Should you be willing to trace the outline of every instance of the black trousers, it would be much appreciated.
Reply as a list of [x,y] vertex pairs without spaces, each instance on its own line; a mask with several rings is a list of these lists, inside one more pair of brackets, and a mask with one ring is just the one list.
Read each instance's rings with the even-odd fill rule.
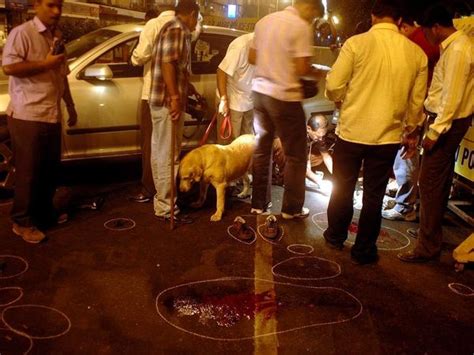
[[152,126],[150,108],[149,104],[147,100],[141,100],[141,116],[140,129],[141,137],[142,159],[142,176],[141,180],[142,186],[143,191],[141,191],[152,198],[156,193],[151,167],[151,148]]
[[333,190],[328,208],[328,228],[324,233],[325,238],[335,244],[341,244],[347,239],[349,227],[353,217],[353,194],[361,167],[363,167],[363,207],[360,215],[358,232],[355,244],[352,249],[351,253],[354,258],[361,260],[371,260],[377,256],[376,242],[381,228],[381,213],[384,194],[398,149],[400,144],[374,145],[367,145],[348,142],[339,138],[336,143],[333,156],[334,165],[333,180]]
[[286,158],[286,162],[284,170],[284,192],[282,204],[282,212],[290,214],[300,213],[304,203],[305,195],[305,177],[307,158],[306,127],[306,121],[304,112],[300,102],[286,102],[275,99],[269,96],[254,92],[254,130],[256,137],[256,149],[253,156],[253,177],[252,208],[265,209],[271,201],[272,155],[273,141],[276,135],[280,138]]
[[57,184],[61,151],[61,125],[48,123],[21,120],[8,117],[8,126],[11,138],[13,151],[13,160],[15,168],[15,182],[13,206],[11,212],[12,221],[22,226],[31,226],[46,227],[54,223],[57,216],[53,206],[53,198]]
[[441,252],[442,242],[442,226],[443,216],[446,209],[453,178],[454,171],[455,153],[462,139],[471,125],[473,116],[454,120],[449,131],[441,135],[432,150],[428,152],[424,152],[421,167],[419,180],[420,200],[420,221],[419,236],[415,252],[417,254],[426,257],[432,257],[437,255]]

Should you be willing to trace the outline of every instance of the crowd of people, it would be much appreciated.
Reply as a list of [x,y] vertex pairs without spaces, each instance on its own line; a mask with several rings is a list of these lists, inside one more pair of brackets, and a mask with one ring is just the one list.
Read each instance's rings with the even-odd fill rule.
[[[282,219],[302,219],[311,213],[305,205],[305,176],[317,182],[308,159],[308,139],[321,155],[332,177],[334,185],[327,212],[329,225],[323,236],[329,247],[342,250],[353,215],[353,194],[362,170],[364,192],[357,236],[351,251],[352,260],[358,264],[369,264],[378,261],[376,242],[380,231],[382,218],[411,221],[416,219],[415,205],[419,189],[420,221],[415,250],[398,255],[401,261],[422,262],[437,258],[441,251],[442,221],[452,181],[455,150],[472,122],[474,89],[474,64],[473,44],[465,33],[454,28],[452,12],[442,3],[431,4],[417,20],[395,0],[377,0],[371,12],[372,28],[345,41],[330,72],[312,67],[314,36],[312,22],[323,15],[322,5],[317,0],[295,0],[293,5],[268,15],[257,22],[254,33],[241,36],[232,42],[217,71],[217,108],[220,120],[229,119],[232,126],[232,136],[224,144],[243,134],[255,133],[256,141],[252,170],[253,182],[251,214],[268,214],[271,208],[272,156],[275,139],[279,139],[284,155],[283,179],[284,187],[281,215]],[[3,55],[3,71],[10,76],[8,122],[13,144],[17,178],[12,212],[13,232],[29,242],[38,243],[46,237],[41,230],[57,222],[63,222],[68,217],[55,212],[52,203],[60,155],[61,99],[66,103],[69,125],[75,125],[77,118],[67,80],[66,54],[57,50],[60,34],[56,28],[61,14],[62,0],[35,0],[35,19],[13,29],[8,38]],[[141,118],[143,168],[141,190],[134,200],[140,202],[153,201],[155,215],[164,221],[174,218],[176,223],[192,223],[193,219],[180,213],[176,202],[171,165],[178,171],[184,116],[189,95],[200,96],[190,82],[191,42],[199,36],[202,21],[199,5],[193,0],[180,0],[176,6],[168,8],[146,23],[131,59],[133,65],[145,65]],[[332,155],[324,138],[328,122],[324,116],[315,116],[307,123],[303,107],[302,78],[326,82],[326,95],[340,111],[336,132],[337,138]],[[393,172],[399,185],[394,208],[383,211],[383,198],[388,181]],[[420,165],[419,145],[424,150]]]

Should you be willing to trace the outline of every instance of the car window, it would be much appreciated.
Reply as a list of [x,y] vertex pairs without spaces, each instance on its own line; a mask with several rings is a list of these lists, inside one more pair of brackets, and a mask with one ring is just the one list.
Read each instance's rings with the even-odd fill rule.
[[114,47],[108,51],[103,54],[94,61],[93,64],[106,64],[109,66],[113,73],[114,78],[118,78],[139,77],[143,76],[143,66],[137,66],[139,67],[133,66],[130,62],[130,58],[134,49],[138,42],[138,38],[133,38]]
[[197,41],[193,42],[192,47],[192,70],[193,74],[215,74],[218,66],[224,57],[229,45],[236,37],[232,36],[218,34],[202,33]]
[[121,32],[116,31],[108,29],[100,29],[95,31],[91,32],[72,41],[66,44],[66,51],[68,60],[73,60],[84,54],[98,45],[121,33]]

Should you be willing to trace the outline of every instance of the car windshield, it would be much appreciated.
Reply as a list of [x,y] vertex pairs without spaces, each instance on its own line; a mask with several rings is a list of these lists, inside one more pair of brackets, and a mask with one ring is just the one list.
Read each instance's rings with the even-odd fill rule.
[[121,32],[108,29],[98,29],[70,42],[66,44],[66,49],[69,62],[79,57],[88,51],[100,44],[117,35],[121,33]]

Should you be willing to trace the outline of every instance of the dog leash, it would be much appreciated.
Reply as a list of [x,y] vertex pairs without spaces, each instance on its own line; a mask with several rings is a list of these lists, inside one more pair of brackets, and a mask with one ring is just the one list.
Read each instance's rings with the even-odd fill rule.
[[[221,126],[219,130],[219,134],[221,139],[226,140],[230,138],[232,134],[232,127],[231,122],[230,115],[226,115],[223,119]],[[217,111],[214,115],[205,132],[199,143],[199,147],[200,146],[204,145],[207,141],[210,133],[215,125],[217,121],[218,114]]]

